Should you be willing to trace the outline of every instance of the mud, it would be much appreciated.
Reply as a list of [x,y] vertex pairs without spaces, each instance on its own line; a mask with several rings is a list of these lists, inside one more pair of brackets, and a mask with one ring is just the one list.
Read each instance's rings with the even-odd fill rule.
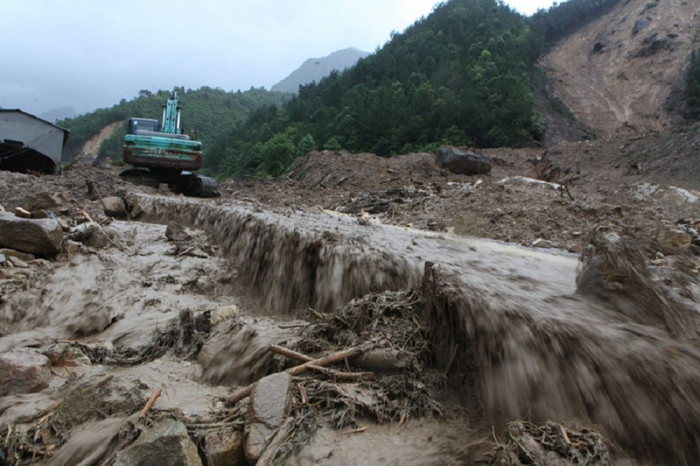
[[[0,351],[32,346],[51,359],[53,375],[48,388],[33,394],[17,393],[0,398],[1,459],[9,464],[76,463],[94,453],[99,464],[121,445],[123,420],[138,413],[156,388],[164,390],[145,422],[167,415],[181,420],[197,443],[212,429],[242,429],[247,402],[231,407],[226,400],[238,389],[292,364],[268,350],[273,343],[316,357],[372,340],[382,358],[355,361],[294,379],[293,432],[277,457],[287,464],[451,464],[481,461],[506,464],[514,448],[521,462],[541,454],[572,462],[576,454],[604,465],[604,445],[613,462],[693,464],[700,460],[696,439],[700,434],[700,353],[698,349],[698,266],[690,232],[697,219],[696,186],[689,177],[677,188],[656,184],[674,173],[656,171],[657,181],[636,173],[631,183],[613,189],[614,175],[587,177],[590,182],[572,189],[576,202],[544,183],[502,181],[527,174],[532,150],[495,153],[494,178],[454,177],[439,172],[421,154],[386,160],[363,155],[312,154],[299,164],[294,181],[228,186],[228,194],[219,200],[192,200],[145,188],[129,188],[128,200],[144,211],[138,222],[105,219],[99,197],[89,194],[88,177],[101,195],[125,195],[125,186],[108,169],[77,169],[58,179],[2,173],[1,182],[16,189],[0,192],[0,201],[9,209],[30,198],[38,183],[63,193],[55,212],[71,225],[86,213],[93,218],[105,240],[95,243],[66,241],[61,255],[27,260],[28,268],[0,268]],[[574,150],[609,151],[604,142],[599,146],[570,146],[552,160],[565,166]],[[463,235],[466,230],[501,239],[516,237],[526,245],[539,239],[540,248]],[[366,174],[349,174],[334,164],[357,158]],[[523,210],[522,223],[503,221],[510,200]],[[372,365],[373,377],[342,381],[337,372],[360,374]],[[188,227],[187,236],[166,235],[168,223]],[[628,147],[632,158],[645,149],[633,140]],[[615,171],[594,160],[588,170]],[[565,438],[579,445],[589,441],[590,449],[567,446]],[[692,132],[678,147],[694,147]],[[474,210],[464,210],[463,202],[476,198]],[[513,446],[527,440],[528,454]],[[525,419],[515,431],[508,421]],[[669,230],[675,241],[662,242]],[[91,431],[101,425],[104,436]]]

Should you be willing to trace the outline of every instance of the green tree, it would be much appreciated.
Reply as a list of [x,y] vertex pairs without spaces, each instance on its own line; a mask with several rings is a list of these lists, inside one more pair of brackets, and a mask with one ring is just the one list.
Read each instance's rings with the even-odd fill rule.
[[686,114],[693,119],[700,119],[700,50],[694,50],[691,55],[690,66],[687,73],[686,84],[686,96],[685,100],[686,106]]
[[315,140],[311,134],[307,133],[300,141],[298,145],[298,155],[304,155],[316,149],[316,144]]
[[324,145],[324,149],[327,150],[341,150],[342,148],[338,140],[334,135],[333,137],[329,138]]

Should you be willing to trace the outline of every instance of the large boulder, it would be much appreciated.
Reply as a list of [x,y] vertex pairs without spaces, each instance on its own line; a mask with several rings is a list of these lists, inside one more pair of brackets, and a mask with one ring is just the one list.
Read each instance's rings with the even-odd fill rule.
[[4,396],[12,394],[21,394],[32,393],[40,391],[47,387],[52,377],[50,360],[45,356],[34,351],[28,350],[15,350],[13,351],[0,354],[0,392],[0,396]]
[[172,419],[165,419],[156,423],[151,427],[143,432],[135,442],[117,454],[113,466],[153,466],[157,465],[168,466],[198,466],[202,465],[196,446],[189,437],[185,426],[182,422]]
[[102,201],[105,215],[119,219],[124,219],[128,217],[126,204],[121,197],[113,196],[102,198]]
[[56,220],[52,219],[25,219],[17,217],[11,213],[5,212],[0,212],[0,247],[6,247],[33,254],[53,254],[61,251],[63,236],[62,228]]
[[292,376],[286,372],[281,372],[264,377],[255,384],[250,396],[250,402],[247,413],[245,432],[245,454],[250,463],[255,464],[262,454],[275,434],[286,418],[291,403],[292,393]]
[[488,174],[491,170],[491,160],[489,156],[466,151],[452,147],[440,147],[436,153],[435,162],[440,168],[448,169],[451,173],[469,175]]

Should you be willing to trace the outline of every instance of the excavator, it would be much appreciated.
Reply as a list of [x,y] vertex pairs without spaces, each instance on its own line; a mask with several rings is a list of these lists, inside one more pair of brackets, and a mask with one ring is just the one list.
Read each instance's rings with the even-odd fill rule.
[[148,169],[132,168],[120,173],[121,178],[131,182],[157,187],[162,183],[166,183],[173,192],[195,197],[214,197],[219,195],[216,181],[212,178],[192,173],[202,167],[202,143],[192,139],[181,130],[181,109],[177,92],[173,92],[163,108],[162,123],[154,119],[135,117],[129,119],[123,149],[123,161],[133,166]]

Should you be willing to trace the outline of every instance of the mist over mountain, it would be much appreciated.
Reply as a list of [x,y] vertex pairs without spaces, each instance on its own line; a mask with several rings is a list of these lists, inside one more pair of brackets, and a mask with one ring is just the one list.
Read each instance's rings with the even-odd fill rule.
[[352,66],[360,59],[371,54],[354,48],[346,48],[348,49],[338,50],[323,58],[311,58],[305,61],[302,65],[281,81],[272,86],[271,90],[281,92],[297,92],[300,85],[309,84],[313,82],[320,82],[320,80],[328,75],[334,70],[342,71]]
[[76,111],[70,106],[62,106],[47,111],[39,114],[38,117],[43,119],[52,123],[56,122],[58,120],[62,120],[68,118],[72,118],[77,115]]

